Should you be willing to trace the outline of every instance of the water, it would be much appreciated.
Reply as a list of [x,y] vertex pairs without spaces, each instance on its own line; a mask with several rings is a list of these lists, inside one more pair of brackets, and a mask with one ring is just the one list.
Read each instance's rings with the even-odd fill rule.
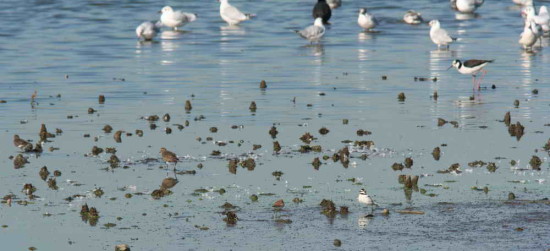
[[[517,42],[522,26],[519,10],[508,1],[489,1],[478,10],[479,17],[463,20],[449,9],[447,1],[372,1],[366,7],[380,19],[379,33],[365,34],[356,26],[357,10],[365,4],[358,1],[346,1],[334,14],[322,44],[310,45],[291,31],[311,24],[312,1],[233,1],[234,5],[259,17],[236,28],[227,27],[219,17],[216,1],[168,1],[174,8],[199,13],[199,20],[185,27],[183,34],[165,30],[153,43],[137,43],[133,29],[144,20],[158,19],[157,11],[163,7],[156,1],[43,1],[3,1],[0,5],[1,20],[0,39],[0,99],[8,102],[0,105],[0,162],[4,168],[0,177],[1,195],[16,194],[13,206],[0,205],[1,240],[4,250],[22,250],[33,246],[41,250],[112,250],[115,244],[125,243],[138,250],[331,249],[333,239],[341,239],[344,249],[386,248],[439,249],[545,249],[550,245],[548,203],[504,203],[511,191],[521,200],[539,200],[549,196],[547,153],[541,149],[548,139],[549,107],[548,63],[550,59],[544,48],[532,53],[523,52]],[[18,154],[11,142],[14,133],[37,142],[39,127],[44,122],[51,133],[58,127],[64,132],[44,145],[45,151],[39,157],[27,154],[31,163],[16,170],[8,157]],[[178,175],[180,183],[172,189],[173,194],[156,201],[149,195],[169,173],[162,162],[141,163],[146,158],[160,158],[159,147],[165,147],[183,157],[178,170],[196,170],[196,175]],[[438,18],[446,30],[461,39],[447,51],[438,51],[428,38],[428,25],[408,26],[399,21],[406,10],[413,8],[421,12],[426,20]],[[471,78],[446,69],[454,58],[495,59],[482,86],[498,88],[482,90],[471,102]],[[366,161],[359,158],[362,153],[353,152],[348,169],[329,159],[316,171],[310,163],[316,157],[328,156],[348,145],[343,140],[373,140],[375,145]],[[116,154],[128,168],[109,169],[109,154],[84,158],[93,146],[118,148]],[[363,217],[370,211],[354,201],[360,188],[366,188],[380,205],[372,219]],[[398,174],[422,175],[418,187],[427,193],[414,192],[409,200],[398,182]],[[351,214],[328,219],[317,204],[323,199],[332,199],[337,206],[348,206]],[[257,166],[253,172],[239,167],[235,176],[227,170],[228,157],[255,157]],[[506,126],[500,122],[507,111],[527,129],[521,140],[509,136]],[[37,174],[42,165],[63,172],[57,179],[59,190],[51,190]],[[322,145],[323,153],[297,153],[302,142],[298,138],[307,131],[319,138],[311,145]],[[123,136],[121,144],[100,129],[107,124],[128,132],[144,130],[144,137]],[[98,208],[101,217],[94,227],[82,221],[79,212],[83,203]],[[239,206],[237,225],[226,226],[220,206],[226,202]],[[171,114],[171,122],[157,122],[158,128],[152,131],[142,116]],[[268,129],[275,123],[278,129],[277,139],[283,147],[282,154],[274,155]],[[475,160],[496,162],[498,169],[492,174],[485,167],[469,168],[467,164]],[[407,157],[414,158],[414,166],[401,172],[389,168]],[[21,191],[25,183],[34,184],[38,198],[30,201]],[[459,162],[463,172],[459,175],[435,173]],[[528,170],[532,154],[544,160],[541,171]],[[281,198],[287,205],[282,212],[273,211],[271,204]],[[425,215],[401,215],[395,211],[406,209],[424,211]],[[441,161],[433,160],[432,149],[443,144]],[[437,118],[458,122],[458,128],[448,125],[437,127]],[[438,82],[414,82],[414,77],[438,77]],[[274,193],[251,203],[250,194]],[[185,100],[191,100],[194,109],[188,114],[184,109]],[[106,192],[100,199],[91,195],[96,187]],[[371,136],[356,136],[357,129],[373,131]],[[31,108],[30,97],[36,89],[38,104]],[[180,132],[173,124],[182,124],[189,119],[190,125]],[[473,186],[490,188],[488,193],[471,190]],[[197,196],[192,193],[201,187],[211,191]],[[257,87],[263,78],[269,85],[265,91]],[[247,107],[255,100],[258,110],[253,114]],[[405,103],[395,99],[400,92],[407,94]],[[323,137],[317,131],[324,126],[331,131]],[[97,98],[102,93],[108,100],[99,106]],[[284,172],[279,181],[272,176],[273,171]],[[276,223],[275,219],[291,219],[292,224]],[[379,215],[383,207],[390,209],[390,216]],[[75,195],[84,195],[68,203],[65,198]],[[213,141],[235,142],[218,147]],[[223,153],[219,158],[210,155],[215,149]],[[170,127],[175,131],[167,136],[163,128]],[[435,90],[440,95],[437,101],[430,98]],[[208,131],[213,125],[220,129],[216,134]],[[305,200],[298,205],[291,201],[296,197]],[[262,148],[252,151],[252,144],[262,144]],[[25,206],[14,203],[25,200],[31,203]],[[86,114],[90,106],[99,112]],[[517,109],[512,103],[517,99],[521,102]],[[213,192],[223,187],[225,194]],[[203,114],[205,120],[193,120]],[[48,147],[59,147],[51,153]],[[510,160],[519,162],[511,167]]]

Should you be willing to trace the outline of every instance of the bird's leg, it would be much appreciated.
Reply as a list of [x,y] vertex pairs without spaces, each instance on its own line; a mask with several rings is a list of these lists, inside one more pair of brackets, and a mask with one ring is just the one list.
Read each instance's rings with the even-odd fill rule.
[[476,81],[476,76],[474,75],[472,75],[473,90],[475,93]]
[[482,72],[483,73],[478,82],[478,90],[480,90],[480,86],[481,82],[486,74],[487,72],[487,70],[483,69],[481,70]]

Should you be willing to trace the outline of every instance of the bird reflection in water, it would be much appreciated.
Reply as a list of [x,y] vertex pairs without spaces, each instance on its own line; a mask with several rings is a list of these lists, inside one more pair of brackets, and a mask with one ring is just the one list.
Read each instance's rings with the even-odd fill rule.
[[370,222],[373,218],[371,215],[367,216],[368,215],[362,215],[364,216],[360,216],[357,221],[359,229],[366,229]]

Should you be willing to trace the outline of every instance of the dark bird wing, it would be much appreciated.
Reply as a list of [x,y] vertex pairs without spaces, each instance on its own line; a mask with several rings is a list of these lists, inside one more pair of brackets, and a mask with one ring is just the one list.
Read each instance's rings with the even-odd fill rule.
[[487,63],[490,63],[494,61],[495,60],[482,60],[472,59],[464,62],[463,63],[464,66],[467,67],[471,68],[474,67]]
[[324,1],[320,2],[317,2],[313,9],[312,14],[312,15],[314,19],[319,17],[322,18],[324,23],[327,23],[331,16],[331,10],[328,4]]

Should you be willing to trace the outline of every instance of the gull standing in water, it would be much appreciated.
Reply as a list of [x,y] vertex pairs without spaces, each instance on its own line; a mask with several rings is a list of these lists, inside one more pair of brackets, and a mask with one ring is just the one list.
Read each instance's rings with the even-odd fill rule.
[[457,39],[450,36],[449,35],[446,30],[442,29],[438,20],[432,20],[429,22],[429,26],[431,26],[430,33],[430,37],[434,44],[438,45],[438,49],[442,46],[446,46],[444,47],[448,48],[450,43],[457,40]]
[[138,38],[139,39],[143,39],[146,41],[150,41],[156,36],[159,31],[160,33],[160,28],[162,25],[161,21],[156,22],[150,21],[146,21],[139,25],[136,29],[136,34]]
[[524,50],[531,51],[533,46],[539,38],[540,36],[540,26],[535,23],[534,21],[530,20],[529,20],[525,22],[524,31],[520,34],[520,38],[518,42],[522,45]]
[[378,25],[378,22],[374,16],[368,13],[366,8],[361,8],[359,11],[358,21],[357,21],[360,27],[361,27],[367,31],[369,31]]
[[422,19],[421,13],[417,12],[413,10],[408,10],[405,14],[403,18],[404,22],[408,24],[419,24],[423,22],[423,17]]
[[187,24],[188,23],[195,21],[197,18],[197,14],[192,13],[188,13],[180,11],[174,11],[172,7],[170,6],[164,6],[160,12],[161,14],[160,20],[162,24],[175,30]]
[[373,200],[367,193],[365,189],[361,189],[357,198],[358,202],[365,205],[370,206],[371,206],[371,214],[373,213],[374,209],[374,205],[376,205]]
[[240,10],[233,6],[229,4],[228,0],[219,0],[220,4],[220,17],[230,25],[236,25],[243,21],[249,20],[255,16],[254,14],[250,14],[241,12]]
[[318,1],[315,5],[312,11],[312,15],[314,19],[318,18],[322,18],[323,24],[329,24],[328,21],[330,20],[331,16],[331,9],[329,5],[327,4],[326,0],[318,0]]
[[315,19],[314,24],[302,30],[296,30],[294,31],[302,37],[310,41],[310,43],[317,42],[322,38],[325,33],[325,26],[324,28],[322,17],[321,19],[320,17]]
[[450,0],[450,4],[452,9],[456,10],[463,13],[472,13],[484,3],[484,0]]
[[[494,61],[495,60],[481,60],[473,59],[462,62],[457,59],[453,61],[451,65],[447,70],[453,67],[457,69],[459,73],[472,75],[472,79],[473,85],[474,90],[479,90],[480,88],[480,84],[487,71],[483,69],[485,66]],[[480,81],[476,81],[476,75],[481,71],[483,74],[479,80]]]

